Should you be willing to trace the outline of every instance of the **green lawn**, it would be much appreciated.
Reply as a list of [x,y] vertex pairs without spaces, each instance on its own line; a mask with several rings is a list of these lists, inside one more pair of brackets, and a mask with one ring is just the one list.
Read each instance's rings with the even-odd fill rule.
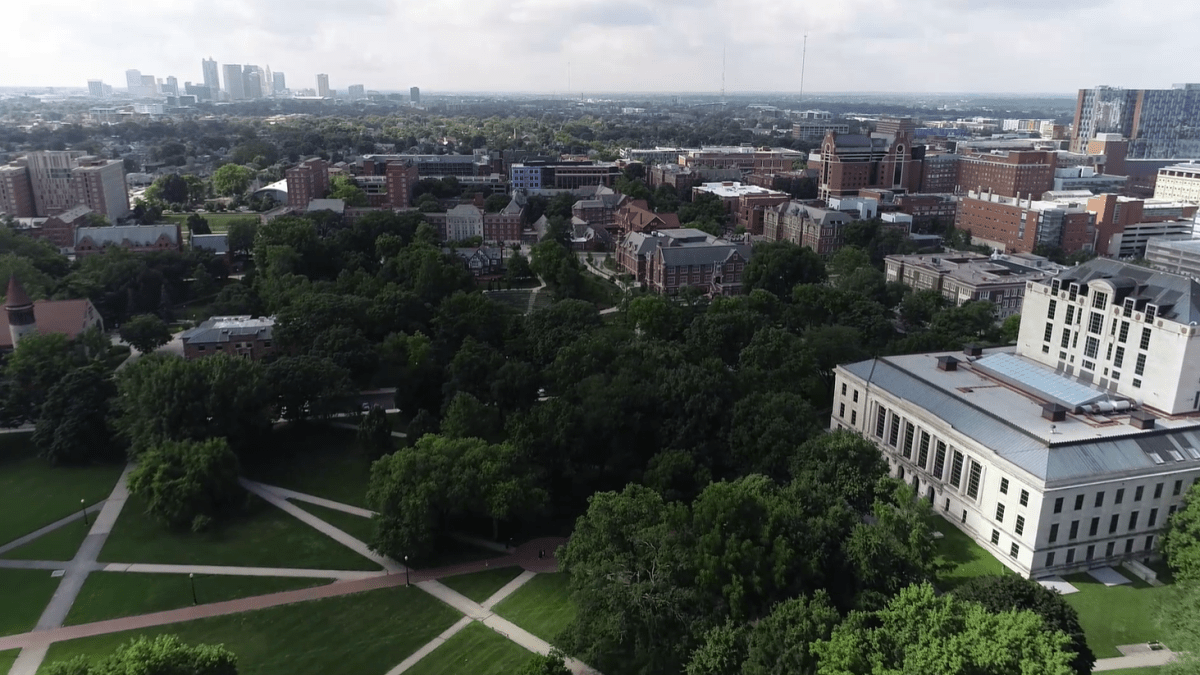
[[59,585],[60,579],[51,577],[51,572],[46,570],[0,569],[0,614],[0,636],[22,633],[32,630]]
[[4,651],[0,651],[0,672],[7,673],[11,668],[21,650],[6,650]]
[[336,527],[365,543],[369,544],[373,536],[374,530],[373,520],[334,509],[292,499],[291,503]]
[[1110,587],[1106,587],[1085,573],[1065,576],[1080,592],[1064,596],[1066,601],[1078,611],[1080,621],[1090,646],[1098,658],[1121,656],[1115,646],[1160,640],[1163,636],[1157,625],[1157,614],[1172,592],[1172,585],[1153,587],[1138,579],[1133,579],[1133,584]]
[[0,433],[0,513],[5,514],[0,520],[0,544],[4,544],[78,511],[81,507],[81,499],[89,506],[107,498],[120,474],[123,467],[115,465],[88,467],[53,467],[36,456],[29,433]]
[[[191,579],[185,574],[159,574],[108,572],[96,572],[89,575],[66,619],[65,626],[181,608],[192,605]],[[327,579],[212,575],[196,575],[194,580],[197,602],[204,604],[321,585],[332,582]]]
[[540,573],[493,608],[495,613],[509,620],[533,634],[549,642],[553,643],[575,616],[576,609],[569,599],[569,580],[566,573]]
[[509,582],[521,574],[523,570],[518,565],[501,568],[491,569],[479,572],[440,579],[443,584],[476,602],[481,603],[493,595]]
[[472,622],[418,662],[407,673],[414,675],[508,675],[518,672],[534,654],[478,622]]
[[269,461],[247,468],[250,477],[261,482],[360,507],[366,507],[366,494],[370,473],[370,462],[356,444],[354,431],[310,424],[298,427],[279,430],[272,435],[271,448],[266,448]]
[[527,289],[513,289],[509,290],[497,291],[486,294],[488,298],[504,305],[520,313],[524,313],[528,309],[531,290]]
[[[213,233],[219,233],[227,231],[230,221],[240,219],[251,219],[257,223],[259,220],[259,214],[255,213],[201,213],[200,215],[206,219]],[[186,233],[186,221],[189,214],[166,214],[161,217],[164,222],[180,223]]]
[[238,675],[324,675],[335,673],[382,675],[459,619],[462,615],[418,588],[404,586],[156,627],[55,643],[49,651],[45,665],[79,655],[103,656],[134,637],[174,634],[187,644],[223,644],[238,656]]
[[974,577],[989,575],[998,575],[1008,573],[1008,569],[986,550],[974,542],[971,537],[938,515],[931,524],[935,531],[941,532],[944,536],[936,542],[938,561],[948,566],[939,573],[938,585],[946,591]]
[[[72,560],[90,529],[90,525],[81,519],[65,525],[4,554],[0,557],[11,559],[36,560],[54,560],[67,561]],[[89,514],[89,522],[94,522],[96,514]]]
[[101,561],[110,562],[233,565],[357,570],[379,569],[375,564],[315,530],[292,516],[256,497],[250,499],[247,513],[204,533],[172,532],[145,514],[142,501],[130,496],[100,556]]

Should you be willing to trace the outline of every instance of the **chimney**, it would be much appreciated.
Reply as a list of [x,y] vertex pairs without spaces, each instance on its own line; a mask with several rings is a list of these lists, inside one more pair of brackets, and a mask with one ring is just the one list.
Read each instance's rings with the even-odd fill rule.
[[1055,403],[1045,403],[1042,408],[1042,417],[1053,422],[1060,422],[1065,420],[1067,409],[1062,405]]
[[983,349],[980,345],[973,343],[964,344],[964,354],[969,357],[980,357],[983,353]]
[[1138,410],[1130,414],[1130,425],[1138,429],[1147,430],[1154,429],[1156,418],[1151,414],[1144,410]]
[[952,356],[942,356],[937,358],[937,369],[948,372],[953,371],[957,371],[958,360]]

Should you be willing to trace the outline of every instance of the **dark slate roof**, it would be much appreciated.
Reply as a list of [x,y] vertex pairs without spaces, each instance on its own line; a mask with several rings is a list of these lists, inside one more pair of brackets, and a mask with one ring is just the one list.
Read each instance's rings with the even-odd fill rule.
[[186,344],[198,343],[203,344],[227,343],[235,339],[247,338],[270,340],[273,333],[274,317],[228,316],[210,317],[196,327],[181,333],[181,340]]
[[1200,321],[1200,284],[1188,277],[1154,270],[1140,266],[1109,259],[1097,258],[1064,271],[1057,277],[1062,284],[1077,283],[1082,286],[1092,281],[1100,279],[1106,280],[1118,290],[1118,303],[1127,295],[1146,299],[1149,303],[1161,306],[1173,305],[1170,311],[1160,313],[1162,317],[1184,324]]
[[193,249],[198,249],[211,251],[217,254],[224,254],[228,253],[228,237],[226,233],[215,233],[213,234],[191,235],[191,245]]
[[735,254],[740,254],[743,259],[749,260],[751,247],[747,245],[727,244],[719,244],[707,246],[664,246],[659,249],[663,258],[664,263],[671,266],[686,265],[699,265],[721,263],[726,261]]
[[13,273],[10,277],[5,298],[5,307],[17,309],[27,307],[33,304],[23,287]]

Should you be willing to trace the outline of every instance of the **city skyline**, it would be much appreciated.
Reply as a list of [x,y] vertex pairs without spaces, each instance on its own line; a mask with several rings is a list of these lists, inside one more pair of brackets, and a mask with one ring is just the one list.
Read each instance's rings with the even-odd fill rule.
[[[322,3],[236,3],[229,1],[133,8],[94,5],[70,0],[50,0],[42,5],[5,8],[16,37],[0,45],[10,67],[0,74],[0,86],[85,86],[89,78],[119,83],[128,69],[202,83],[201,59],[211,57],[221,64],[271,64],[292,76],[293,86],[312,87],[317,73],[330,73],[330,89],[342,91],[355,82],[376,90],[403,90],[415,84],[435,91],[607,92],[712,91],[800,91],[803,35],[808,34],[805,91],[1068,93],[1098,84],[1157,89],[1194,78],[1183,42],[1158,39],[1164,19],[1180,25],[1200,19],[1200,7],[1185,2],[1163,2],[1147,13],[1131,2],[1064,0],[987,0],[965,4],[956,0],[846,0],[834,6],[793,5],[762,0],[635,3],[629,0],[527,0],[477,3],[453,0],[434,5],[365,0],[351,12]],[[93,29],[101,23],[126,26],[139,40],[109,41]],[[483,44],[497,58],[479,59],[477,51],[454,49],[455,44]],[[1055,31],[1076,31],[1086,26],[1086,42],[1054,38]],[[48,13],[56,17],[55,32],[32,30]]]

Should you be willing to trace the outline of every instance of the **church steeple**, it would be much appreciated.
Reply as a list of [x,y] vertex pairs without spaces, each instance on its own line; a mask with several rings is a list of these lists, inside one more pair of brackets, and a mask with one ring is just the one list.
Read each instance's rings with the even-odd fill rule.
[[12,343],[15,350],[20,339],[25,336],[36,332],[36,322],[33,303],[14,274],[10,276],[7,289],[4,309],[7,315]]

